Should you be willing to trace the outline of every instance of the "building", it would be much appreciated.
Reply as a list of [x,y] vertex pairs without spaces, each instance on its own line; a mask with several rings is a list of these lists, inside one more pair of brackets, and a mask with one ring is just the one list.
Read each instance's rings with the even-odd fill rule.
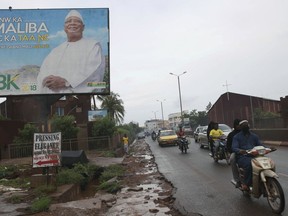
[[0,146],[1,154],[5,154],[8,145],[11,144],[14,138],[18,133],[18,129],[22,129],[27,122],[38,126],[41,132],[49,132],[50,129],[49,124],[49,119],[54,115],[64,116],[65,115],[74,115],[79,132],[77,135],[79,140],[78,145],[79,149],[84,149],[87,145],[86,141],[88,134],[88,110],[91,110],[91,104],[90,95],[65,96],[57,95],[50,95],[48,96],[13,96],[7,97],[6,101],[2,102],[0,105],[0,114],[8,119],[7,121],[0,121],[0,129],[1,135]]
[[210,121],[215,121],[220,123],[224,123],[232,127],[233,122],[235,118],[244,119],[248,120],[252,128],[256,127],[255,122],[254,113],[257,108],[265,112],[268,112],[280,114],[281,110],[281,106],[280,101],[276,100],[268,99],[252,96],[228,92],[221,95],[208,112],[208,116]]
[[145,129],[149,132],[155,131],[155,132],[159,130],[160,129],[166,128],[170,128],[169,125],[168,121],[166,120],[162,121],[164,120],[155,119],[151,119],[153,120],[149,120],[145,121]]
[[[175,113],[172,113],[168,115],[168,119],[170,128],[176,129],[176,127],[177,129],[180,123],[181,125],[181,113],[179,112]],[[183,115],[185,114],[189,114],[189,111],[185,110],[186,111],[182,111]],[[189,122],[188,123],[189,125]]]

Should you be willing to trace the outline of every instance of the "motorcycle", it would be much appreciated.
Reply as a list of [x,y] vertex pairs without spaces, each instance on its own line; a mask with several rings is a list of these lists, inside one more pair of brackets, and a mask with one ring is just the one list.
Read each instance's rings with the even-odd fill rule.
[[214,143],[214,156],[213,158],[215,162],[219,162],[217,161],[225,159],[227,164],[230,165],[230,153],[229,153],[226,145],[227,141],[227,137],[225,136],[221,136],[217,142],[218,142],[218,144]]
[[[255,157],[251,160],[252,166],[252,171],[253,175],[252,180],[252,185],[249,189],[249,191],[243,191],[241,187],[238,188],[245,194],[251,194],[253,197],[258,198],[262,195],[267,198],[268,203],[274,213],[280,214],[284,211],[285,207],[285,199],[283,190],[280,184],[277,179],[279,176],[275,172],[275,164],[272,159],[263,156],[277,149],[272,149],[261,146],[257,146],[252,149],[246,151],[248,155],[251,155]],[[245,174],[243,169],[238,167],[238,170],[241,183],[243,183],[244,175]],[[237,183],[234,179],[231,181],[236,187]]]
[[187,139],[186,136],[180,136],[182,137],[178,137],[178,139],[177,143],[179,147],[179,149],[180,149],[182,153],[187,153],[188,145],[189,144]]
[[151,136],[153,141],[156,141],[157,136],[156,133],[152,133],[152,135]]

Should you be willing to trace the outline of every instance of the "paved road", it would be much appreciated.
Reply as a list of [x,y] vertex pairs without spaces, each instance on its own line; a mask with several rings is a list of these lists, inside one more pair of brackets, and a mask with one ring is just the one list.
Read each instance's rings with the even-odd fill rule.
[[[226,216],[230,215],[239,216],[247,215],[262,216],[268,216],[273,215],[267,202],[266,198],[261,197],[260,199],[250,198],[243,196],[241,192],[233,186],[230,182],[232,176],[231,169],[223,160],[216,164],[209,155],[208,149],[200,149],[198,144],[191,139],[190,148],[188,154],[182,154],[177,147],[159,147],[157,141],[153,142],[150,137],[146,137],[146,141],[150,146],[153,153],[160,172],[165,175],[166,178],[173,183],[174,187],[177,189],[175,195],[176,200],[175,205],[182,213],[197,213],[206,216]],[[281,176],[279,180],[286,196],[286,209],[281,215],[288,216],[288,180],[287,159],[288,147],[277,147],[278,150],[268,155],[276,162],[277,173]]]

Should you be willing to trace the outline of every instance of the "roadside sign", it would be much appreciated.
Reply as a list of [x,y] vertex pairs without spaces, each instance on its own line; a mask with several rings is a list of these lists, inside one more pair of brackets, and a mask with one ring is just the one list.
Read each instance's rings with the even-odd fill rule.
[[56,132],[58,133],[34,133],[33,152],[33,168],[43,167],[60,166],[61,164],[61,132]]

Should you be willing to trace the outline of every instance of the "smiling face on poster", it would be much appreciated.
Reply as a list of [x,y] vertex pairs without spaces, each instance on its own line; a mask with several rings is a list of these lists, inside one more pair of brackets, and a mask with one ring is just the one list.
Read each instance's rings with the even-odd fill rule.
[[110,94],[109,57],[109,9],[106,8],[96,9],[91,8],[87,9],[83,8],[81,9],[56,9],[34,10],[1,10],[0,21],[0,56],[1,60],[0,67],[0,95],[4,96],[15,95],[71,94],[80,94],[84,93],[95,94]]

